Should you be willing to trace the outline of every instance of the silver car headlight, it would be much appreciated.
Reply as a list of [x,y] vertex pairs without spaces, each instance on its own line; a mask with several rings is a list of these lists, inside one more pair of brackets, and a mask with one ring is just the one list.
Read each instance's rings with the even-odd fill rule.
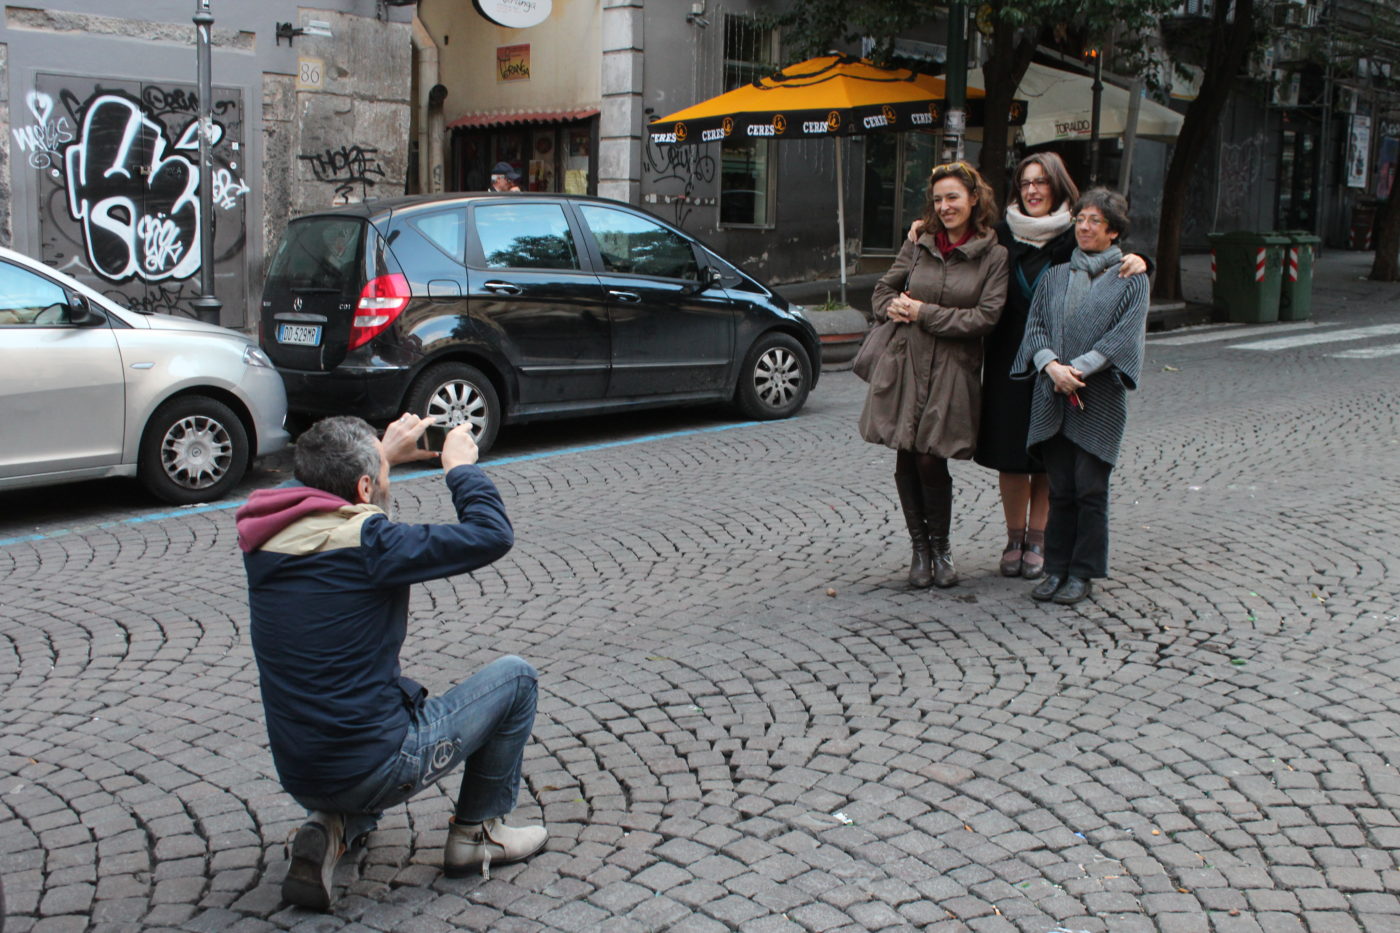
[[244,348],[243,355],[243,361],[246,365],[265,368],[274,368],[272,362],[260,348],[254,345],[249,345]]
[[794,316],[802,321],[810,323],[810,320],[807,314],[807,310],[805,306],[796,304],[789,304],[789,312]]

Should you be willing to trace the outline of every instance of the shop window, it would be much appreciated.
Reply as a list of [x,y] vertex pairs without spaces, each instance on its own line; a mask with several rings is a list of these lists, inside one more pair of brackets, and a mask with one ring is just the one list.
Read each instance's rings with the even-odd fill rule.
[[579,269],[579,264],[573,237],[561,206],[557,204],[489,204],[476,207],[473,214],[473,223],[486,268],[512,268]]
[[[772,208],[774,180],[773,173],[773,140],[749,137],[725,139],[721,144],[720,189],[720,223],[730,225],[772,226],[774,221]],[[751,17],[724,15],[724,90],[733,90],[777,70],[777,37],[773,30],[758,25]]]
[[926,202],[927,179],[936,157],[933,135],[917,132],[872,134],[865,137],[864,222],[862,229],[862,251],[867,254],[896,253],[903,243],[910,223],[921,216]]
[[521,174],[518,186],[527,191],[587,194],[596,191],[596,162],[593,152],[597,118],[563,124],[543,124],[525,128],[488,128],[457,130],[452,141],[456,183],[459,190],[480,191],[489,190],[491,169],[499,162],[507,162]]
[[567,127],[567,149],[564,155],[563,164],[564,181],[563,192],[571,194],[589,194],[589,172],[591,141],[591,128],[588,124]]
[[555,170],[558,153],[556,153],[558,130],[555,126],[533,129],[531,136],[531,146],[527,184],[522,186],[524,190],[550,192],[559,190],[556,184]]
[[589,205],[580,205],[579,210],[598,244],[605,269],[610,272],[695,281],[699,278],[698,264],[690,242],[662,226],[631,213]]

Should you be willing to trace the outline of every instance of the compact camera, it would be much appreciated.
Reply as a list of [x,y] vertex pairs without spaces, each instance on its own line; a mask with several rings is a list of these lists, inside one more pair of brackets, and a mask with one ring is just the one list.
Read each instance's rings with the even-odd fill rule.
[[440,453],[443,449],[446,437],[450,427],[434,424],[427,427],[420,439],[419,446],[423,449]]

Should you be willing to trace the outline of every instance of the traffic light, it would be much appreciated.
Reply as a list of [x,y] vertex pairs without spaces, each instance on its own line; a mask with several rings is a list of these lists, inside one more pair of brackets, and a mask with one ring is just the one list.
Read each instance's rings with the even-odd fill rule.
[[1093,67],[1098,63],[1100,51],[1097,47],[1085,49],[1082,53],[1082,60],[1088,66]]

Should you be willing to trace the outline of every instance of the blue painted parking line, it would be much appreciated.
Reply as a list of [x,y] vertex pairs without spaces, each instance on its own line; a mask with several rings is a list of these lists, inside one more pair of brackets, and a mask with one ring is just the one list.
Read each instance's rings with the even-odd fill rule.
[[[495,467],[548,459],[575,454],[593,452],[678,438],[719,432],[760,425],[761,421],[747,421],[703,428],[654,434],[625,440],[575,446],[548,451],[489,460],[480,466],[487,471]],[[236,509],[247,501],[240,500],[153,513],[80,528],[68,528],[0,539],[0,547],[52,539],[88,531],[154,522],[200,514]],[[441,468],[393,474],[393,480],[399,482],[441,475]]]

